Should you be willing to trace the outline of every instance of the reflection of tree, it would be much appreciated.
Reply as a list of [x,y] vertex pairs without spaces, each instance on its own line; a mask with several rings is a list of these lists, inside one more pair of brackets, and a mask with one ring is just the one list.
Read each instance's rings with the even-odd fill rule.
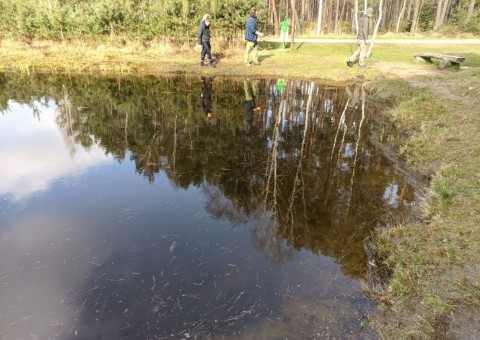
[[265,249],[272,260],[279,261],[286,255],[285,246],[319,252],[338,259],[346,274],[355,275],[365,273],[366,256],[362,242],[377,219],[390,208],[383,198],[387,187],[395,184],[402,188],[402,200],[398,202],[399,209],[403,209],[403,201],[413,200],[413,193],[368,143],[368,123],[370,119],[363,100],[361,115],[350,104],[352,100],[343,88],[322,87],[314,83],[286,81],[284,91],[279,91],[274,80],[259,81],[256,102],[266,113],[255,112],[255,123],[250,129],[244,129],[244,82],[217,78],[210,94],[214,118],[207,124],[203,110],[198,104],[202,89],[200,79],[184,77],[128,79],[96,78],[74,78],[40,75],[33,79],[3,75],[1,103],[8,103],[9,98],[30,104],[50,98],[56,101],[60,111],[58,122],[69,138],[87,148],[96,143],[120,162],[128,156],[134,162],[137,172],[153,183],[157,174],[163,170],[175,186],[186,188],[193,185],[201,187],[205,197],[207,212],[217,218],[229,219],[233,225],[253,220],[253,236],[257,245]]

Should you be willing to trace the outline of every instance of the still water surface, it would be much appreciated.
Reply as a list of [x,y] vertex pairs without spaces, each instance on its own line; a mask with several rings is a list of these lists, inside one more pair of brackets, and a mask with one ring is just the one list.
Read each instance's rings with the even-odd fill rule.
[[188,77],[128,79],[42,75],[34,77],[0,75],[0,339],[181,339],[185,338],[270,339],[376,338],[366,319],[376,308],[363,294],[360,280],[370,279],[365,242],[373,228],[400,216],[407,216],[416,193],[370,142],[373,111],[365,101],[360,85],[347,88],[328,87],[312,82]]

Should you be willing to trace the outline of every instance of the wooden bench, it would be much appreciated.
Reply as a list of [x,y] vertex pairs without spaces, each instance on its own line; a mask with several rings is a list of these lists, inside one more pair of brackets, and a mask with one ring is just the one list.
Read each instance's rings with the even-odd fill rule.
[[439,66],[442,70],[443,69],[447,66],[458,65],[466,59],[463,57],[448,55],[441,54],[437,53],[418,53],[414,54],[415,61],[419,62],[423,59],[425,61],[431,63],[433,63],[432,59],[439,59]]

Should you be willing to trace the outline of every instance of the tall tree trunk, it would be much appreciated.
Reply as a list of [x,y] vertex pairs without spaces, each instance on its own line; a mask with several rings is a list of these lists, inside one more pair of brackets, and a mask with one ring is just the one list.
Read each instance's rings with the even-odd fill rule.
[[403,18],[406,6],[407,0],[404,0],[400,13],[397,20],[396,27],[396,31],[394,31],[398,34],[401,21]]
[[468,10],[467,15],[465,19],[464,24],[468,24],[470,21],[473,14],[474,9],[476,1],[477,0],[471,0]]
[[411,28],[410,33],[415,34],[417,31],[419,19],[419,16],[422,3],[423,0],[415,0],[415,4],[414,11],[413,15]]
[[383,2],[384,1],[380,0],[379,7],[379,13],[377,21],[372,38],[367,55],[367,58],[370,58],[373,48],[378,30],[380,23],[382,19],[382,6]]
[[408,20],[410,20],[412,16],[412,10],[413,4],[415,0],[409,0],[407,14],[406,16]]
[[355,0],[355,11],[354,15],[355,25],[355,33],[358,34],[358,11],[359,7],[358,4],[358,0]]
[[336,0],[335,5],[335,14],[334,31],[336,35],[338,33],[338,29],[339,13],[340,0]]
[[271,4],[273,20],[275,34],[276,36],[279,35],[279,17],[277,14],[276,6],[275,2],[277,1],[273,0],[270,0]]
[[342,22],[346,20],[345,17],[346,17],[345,12],[346,7],[347,5],[347,1],[345,0],[343,0],[342,7],[340,13],[340,17],[342,21]]
[[298,19],[299,21],[303,22],[305,19],[305,0],[302,0],[301,5],[300,15]]
[[319,5],[317,21],[317,35],[320,35],[321,31],[322,21],[323,3],[323,0],[319,0]]
[[434,24],[433,29],[435,31],[442,25],[445,20],[447,10],[449,2],[448,0],[438,0],[437,8],[436,11],[436,15]]
[[295,29],[296,23],[296,0],[292,0],[292,4],[291,19],[292,24],[291,39],[290,49],[293,50],[294,44]]

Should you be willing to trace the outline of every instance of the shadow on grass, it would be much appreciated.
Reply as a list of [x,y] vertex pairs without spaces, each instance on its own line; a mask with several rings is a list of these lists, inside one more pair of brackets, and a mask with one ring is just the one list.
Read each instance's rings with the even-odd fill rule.
[[269,58],[275,55],[272,53],[268,53],[270,54],[263,54],[259,55],[258,59],[260,63],[261,62],[264,61],[264,60]]
[[[282,49],[289,50],[291,46],[291,45],[290,41],[286,42],[284,48],[282,42],[271,42],[261,41],[260,40],[259,45],[262,50],[277,50]],[[298,50],[302,48],[304,44],[304,42],[303,42],[296,44],[294,42],[294,50]]]

